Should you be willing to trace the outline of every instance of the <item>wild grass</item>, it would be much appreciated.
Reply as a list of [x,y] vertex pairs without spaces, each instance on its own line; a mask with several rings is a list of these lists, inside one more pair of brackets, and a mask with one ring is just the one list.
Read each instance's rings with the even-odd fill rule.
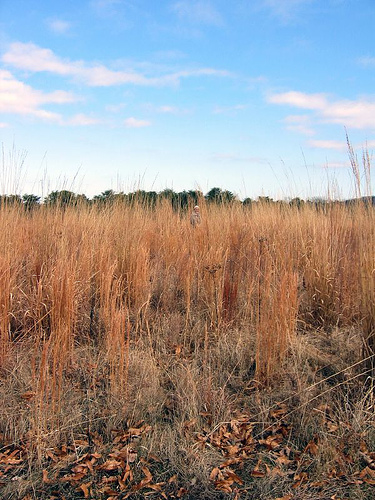
[[[216,489],[210,475],[226,454],[212,437],[242,413],[251,420],[258,440],[267,435],[283,421],[287,421],[289,448],[303,449],[313,440],[308,482],[322,483],[311,497],[298,479],[288,480],[288,474],[255,478],[256,465],[249,460],[241,471],[248,490],[239,488],[238,498],[274,498],[292,495],[286,498],[319,498],[317,491],[329,491],[333,482],[324,484],[322,478],[339,478],[338,468],[348,477],[360,471],[361,441],[369,452],[375,451],[374,392],[375,258],[374,209],[364,204],[348,207],[334,202],[321,209],[311,206],[293,207],[276,203],[254,204],[251,209],[236,203],[219,205],[201,203],[202,224],[192,228],[188,215],[173,210],[166,200],[153,209],[140,204],[104,207],[45,207],[26,213],[14,206],[0,209],[0,436],[3,443],[27,443],[29,468],[18,473],[23,479],[3,483],[3,498],[44,498],[40,492],[41,472],[53,448],[84,438],[91,447],[96,438],[110,443],[114,432],[143,420],[153,429],[139,446],[138,456],[157,455],[162,461],[159,476],[176,473],[188,498],[234,498],[235,492]],[[350,484],[351,498],[370,498],[366,485]],[[344,447],[348,462],[337,464],[338,446]],[[198,437],[204,432],[206,446],[201,447]],[[282,403],[286,411],[272,416]],[[347,438],[354,433],[360,441]]]

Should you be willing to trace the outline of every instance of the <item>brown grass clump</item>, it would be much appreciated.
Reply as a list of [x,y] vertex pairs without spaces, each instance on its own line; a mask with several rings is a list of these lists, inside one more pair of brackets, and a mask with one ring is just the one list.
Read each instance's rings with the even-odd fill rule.
[[258,203],[250,209],[238,203],[218,205],[200,203],[203,223],[192,228],[186,215],[173,210],[166,200],[154,209],[139,204],[104,207],[45,207],[26,213],[19,208],[3,207],[0,211],[0,376],[0,495],[4,498],[200,498],[262,498],[267,499],[372,498],[375,475],[375,436],[373,379],[375,302],[374,208],[363,204],[290,207],[281,203]]

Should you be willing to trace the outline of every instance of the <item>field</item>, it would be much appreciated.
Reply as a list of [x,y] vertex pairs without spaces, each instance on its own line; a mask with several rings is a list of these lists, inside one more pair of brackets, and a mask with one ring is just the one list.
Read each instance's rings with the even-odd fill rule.
[[175,211],[166,200],[151,209],[141,204],[55,208],[45,206],[29,211],[15,207],[1,207],[0,218],[0,497],[6,499],[111,499],[144,498],[304,500],[311,499],[374,499],[375,471],[374,363],[375,341],[375,209],[363,203],[291,206],[280,203],[254,203],[248,207],[238,202],[220,204],[200,202],[203,223],[194,228],[189,223],[190,212]]

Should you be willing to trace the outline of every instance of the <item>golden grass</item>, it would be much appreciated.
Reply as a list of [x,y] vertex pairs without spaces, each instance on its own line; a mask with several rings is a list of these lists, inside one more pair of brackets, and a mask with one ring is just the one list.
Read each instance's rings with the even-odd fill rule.
[[[250,210],[238,203],[221,206],[201,203],[202,225],[192,228],[187,215],[173,211],[166,200],[152,210],[141,205],[55,209],[44,207],[29,213],[6,206],[0,212],[0,335],[1,379],[0,400],[4,403],[0,423],[0,435],[15,442],[29,435],[35,454],[42,463],[47,449],[65,439],[95,431],[107,433],[131,419],[151,420],[162,437],[204,413],[212,414],[213,424],[229,418],[234,408],[251,407],[264,396],[261,404],[268,408],[266,386],[274,387],[275,398],[285,395],[302,409],[324,390],[315,386],[309,391],[308,386],[332,373],[323,371],[328,364],[333,372],[342,370],[360,381],[361,359],[367,358],[367,368],[373,368],[375,307],[375,266],[374,209],[359,204],[350,208],[334,203],[321,210],[307,205],[299,209],[278,203],[254,204]],[[352,404],[366,406],[360,398]],[[340,341],[335,345],[336,333],[340,331]],[[3,401],[13,401],[13,409]]]

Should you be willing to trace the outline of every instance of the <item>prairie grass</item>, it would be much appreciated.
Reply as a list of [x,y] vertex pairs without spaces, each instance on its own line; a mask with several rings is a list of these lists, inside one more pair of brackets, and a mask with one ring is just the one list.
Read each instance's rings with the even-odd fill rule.
[[[144,420],[152,429],[137,447],[138,457],[155,455],[162,460],[157,473],[162,481],[175,473],[187,498],[259,498],[329,498],[325,494],[335,495],[332,484],[351,498],[371,498],[369,483],[358,479],[365,458],[375,452],[374,394],[375,257],[374,208],[361,204],[348,207],[334,202],[321,209],[314,206],[292,207],[279,203],[258,203],[249,208],[237,203],[218,205],[201,202],[202,224],[192,228],[187,215],[173,210],[166,199],[153,210],[141,204],[94,207],[41,208],[27,213],[13,206],[0,209],[0,446],[28,444],[28,468],[18,470],[13,481],[0,480],[3,498],[48,498],[49,481],[42,481],[42,469],[48,469],[52,449],[77,440],[110,443],[115,432]],[[264,475],[250,457],[242,466],[241,477],[246,487],[224,489],[228,475],[219,480],[211,471],[225,458],[237,456],[220,448],[218,433],[236,419],[244,426],[242,415],[247,415],[257,439],[268,439],[284,421],[289,449],[310,450],[308,473],[297,470],[292,478],[280,465],[280,475]],[[272,458],[263,451],[256,460],[268,460],[268,468],[282,461],[274,454]],[[82,498],[86,487],[75,493],[60,492],[62,498]],[[110,498],[98,490],[92,498]],[[340,481],[342,477],[357,477],[357,481]]]

